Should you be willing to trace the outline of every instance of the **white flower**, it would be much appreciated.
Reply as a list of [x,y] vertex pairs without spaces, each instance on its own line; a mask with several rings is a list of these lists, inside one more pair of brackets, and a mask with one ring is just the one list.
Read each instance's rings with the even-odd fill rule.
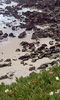
[[59,81],[59,77],[55,77],[57,81],[58,79]]
[[7,90],[6,88],[5,93],[9,92],[8,88]]
[[60,92],[60,88],[59,90],[56,91],[59,92]]
[[59,94],[60,93],[60,89],[56,91],[55,94]]
[[52,92],[49,93],[50,96],[54,94],[53,90]]

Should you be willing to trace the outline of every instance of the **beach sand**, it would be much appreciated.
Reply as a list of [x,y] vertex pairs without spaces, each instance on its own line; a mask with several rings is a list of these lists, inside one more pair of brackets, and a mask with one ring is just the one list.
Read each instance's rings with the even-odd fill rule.
[[[31,38],[31,34],[28,34],[26,38],[20,39],[16,38],[18,37],[14,38],[9,38],[9,40],[7,41],[0,42],[0,60],[3,59],[2,63],[1,61],[0,64],[6,63],[5,60],[7,59],[11,59],[12,65],[11,66],[7,66],[3,68],[0,68],[0,77],[6,75],[10,76],[9,75],[9,74],[14,73],[14,74],[10,80],[9,78],[0,80],[0,85],[3,81],[5,84],[11,84],[11,83],[16,81],[16,76],[18,78],[22,76],[24,77],[29,76],[29,75],[32,71],[30,73],[29,68],[30,66],[28,65],[32,65],[31,64],[36,67],[36,68],[35,72],[38,73],[41,71],[36,69],[42,64],[44,64],[55,60],[53,59],[54,60],[49,60],[51,59],[44,57],[46,58],[40,59],[34,63],[32,62],[31,61],[31,60],[26,61],[28,64],[24,66],[25,65],[22,65],[20,60],[18,58],[23,55],[27,53],[30,53],[28,52],[22,52],[22,46],[19,44],[23,41],[25,41],[31,43],[32,42],[36,42],[36,40],[32,40]],[[50,47],[49,42],[49,41],[53,40],[50,38],[44,38],[40,39],[40,45],[45,44],[45,42],[48,46],[49,47]],[[20,49],[20,52],[16,52],[17,47],[18,48]]]

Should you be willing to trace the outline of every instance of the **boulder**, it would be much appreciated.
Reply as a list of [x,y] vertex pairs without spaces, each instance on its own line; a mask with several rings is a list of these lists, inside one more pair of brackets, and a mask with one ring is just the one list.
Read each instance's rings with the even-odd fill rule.
[[5,62],[11,62],[11,59],[6,59]]
[[31,71],[35,70],[35,67],[31,67],[30,66],[29,71]]
[[53,45],[53,41],[50,41],[49,44],[52,45]]
[[26,47],[22,49],[22,52],[26,52],[27,51]]
[[6,32],[3,36],[3,38],[7,38],[8,36],[8,34]]
[[36,69],[44,69],[48,67],[48,64],[42,64],[41,66]]
[[17,37],[12,33],[11,34],[10,32],[9,37]]
[[34,43],[29,43],[29,49],[35,48],[35,47]]
[[3,33],[1,29],[0,31],[0,35],[3,35]]
[[29,43],[25,41],[23,41],[19,44],[24,47],[30,46],[29,45]]
[[19,47],[17,50],[16,48],[16,52],[20,52],[20,51]]
[[26,34],[25,30],[24,32],[20,33],[18,37],[19,38],[25,38]]
[[26,54],[26,55],[19,57],[19,59],[24,61],[29,60],[30,56],[31,55]]
[[14,27],[13,25],[12,30],[15,31],[16,29],[15,25]]
[[11,66],[11,62],[10,61],[7,65],[6,63],[0,64],[0,68],[4,67]]

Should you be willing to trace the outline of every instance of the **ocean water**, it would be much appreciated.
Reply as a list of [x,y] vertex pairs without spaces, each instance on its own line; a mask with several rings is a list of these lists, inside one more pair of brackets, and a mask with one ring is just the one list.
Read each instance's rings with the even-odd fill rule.
[[[3,13],[7,10],[5,9],[8,5],[9,6],[13,7],[11,6],[17,6],[19,4],[17,2],[11,1],[10,3],[6,3],[7,0],[0,0],[0,30],[4,31],[3,32],[3,33],[7,33],[8,34],[12,32],[14,35],[18,36],[21,32],[25,31],[25,29],[21,29],[20,27],[13,31],[12,29],[12,26],[17,26],[21,24],[19,23],[25,23],[23,21],[25,17],[25,16],[22,15],[23,12],[31,11],[30,12],[36,11],[41,13],[42,11],[43,10],[39,10],[35,8],[23,8],[17,11],[19,16],[20,14],[23,18],[22,21],[18,19],[17,20],[14,16],[10,15],[12,16],[8,15],[6,15]],[[11,27],[9,27],[5,24],[9,24]],[[40,26],[39,28],[41,28]],[[20,5],[20,7],[21,7],[21,6]]]

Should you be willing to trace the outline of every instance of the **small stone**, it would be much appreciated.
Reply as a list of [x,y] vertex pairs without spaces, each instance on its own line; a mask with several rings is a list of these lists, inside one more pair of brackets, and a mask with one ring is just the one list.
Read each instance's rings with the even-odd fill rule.
[[20,52],[20,51],[19,47],[17,50],[16,48],[16,52]]
[[8,34],[6,32],[3,36],[3,38],[7,38],[8,36]]
[[5,62],[11,62],[11,59],[6,59]]
[[4,59],[0,59],[0,62],[4,61],[2,60]]
[[0,29],[0,35],[3,35],[3,33]]
[[6,75],[4,75],[0,77],[0,80],[7,79],[9,77]]
[[17,37],[12,33],[11,34],[10,32],[9,37]]
[[13,59],[13,61],[17,61],[17,59]]
[[26,32],[23,32],[19,34],[18,38],[25,38],[26,34]]
[[7,65],[6,63],[0,64],[0,68],[8,66],[11,66],[11,62],[10,61]]
[[21,61],[21,64],[24,64],[24,61]]
[[36,69],[44,69],[48,67],[48,64],[42,64],[41,66]]
[[29,66],[33,66],[33,64],[29,64]]
[[37,59],[32,59],[32,62],[36,62]]
[[28,49],[24,48],[23,47],[22,52],[26,52],[27,50]]
[[30,66],[29,71],[35,70],[35,67],[31,67]]
[[28,64],[26,63],[24,63],[24,66]]
[[50,41],[49,44],[52,45],[53,45],[53,41]]

